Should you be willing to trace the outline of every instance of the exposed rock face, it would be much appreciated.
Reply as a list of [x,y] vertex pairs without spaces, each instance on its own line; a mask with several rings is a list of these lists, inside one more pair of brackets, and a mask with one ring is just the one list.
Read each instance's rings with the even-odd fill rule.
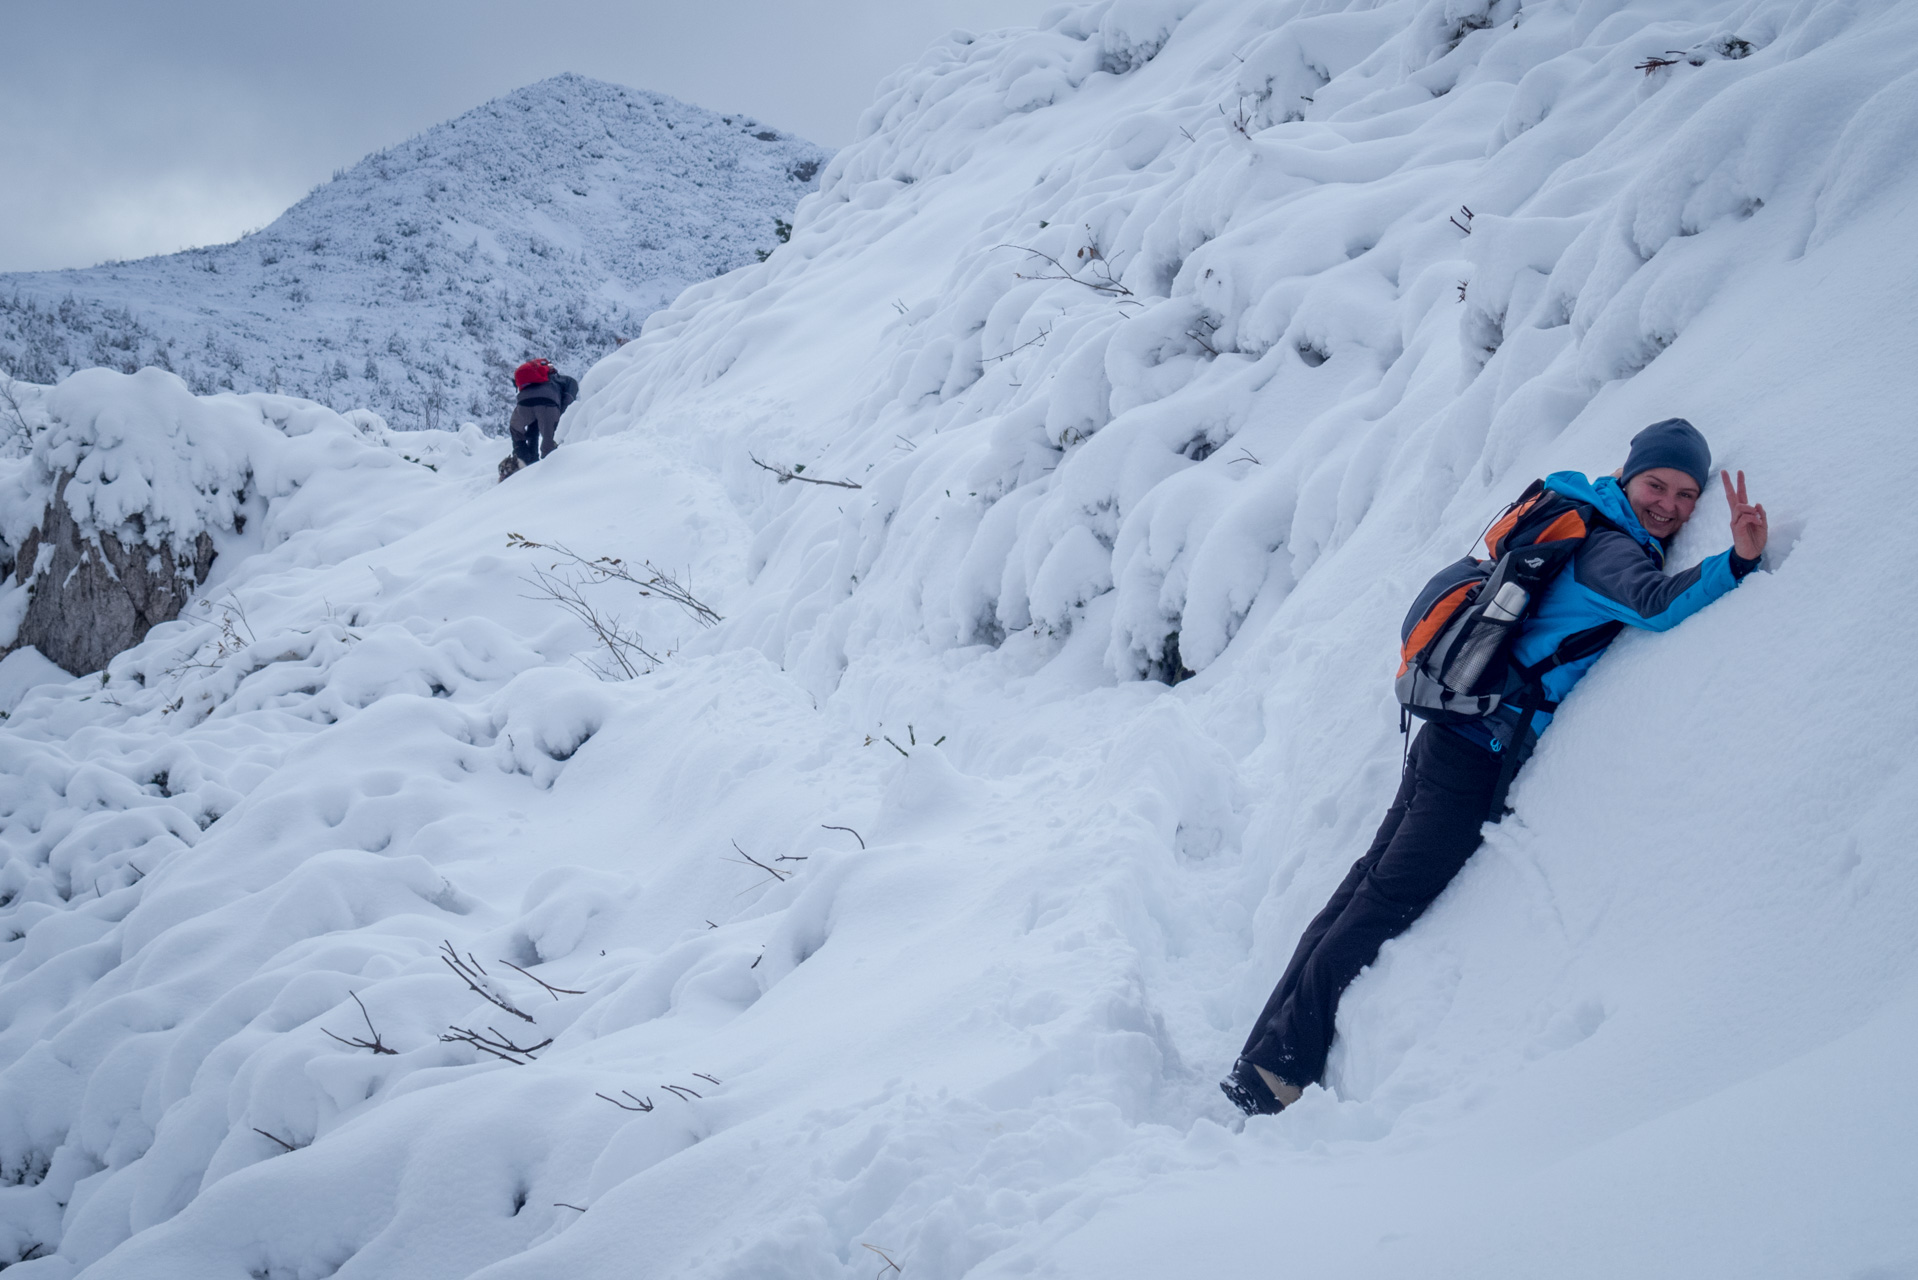
[[95,541],[83,536],[64,499],[71,475],[62,475],[37,529],[25,539],[14,564],[17,583],[38,580],[14,645],[31,645],[68,672],[80,674],[103,669],[112,657],[140,641],[154,625],[176,618],[196,587],[205,581],[214,557],[213,539],[201,530],[190,549],[145,544],[138,515],[123,531],[127,537],[102,532]]

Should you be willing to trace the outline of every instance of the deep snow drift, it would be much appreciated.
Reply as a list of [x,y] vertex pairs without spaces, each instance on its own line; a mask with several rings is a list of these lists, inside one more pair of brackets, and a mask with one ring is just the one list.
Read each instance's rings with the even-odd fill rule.
[[[1918,20],[1894,3],[1316,5],[1124,1],[1060,13],[1044,29],[947,42],[895,78],[771,260],[693,288],[590,376],[556,454],[522,477],[326,557],[263,547],[226,582],[253,631],[236,649],[212,620],[164,627],[98,677],[28,692],[4,727],[0,1202],[23,1276],[861,1276],[1161,1275],[1894,1277],[1918,1272],[1918,1104],[1903,1083],[1918,1040],[1910,736],[1918,699],[1894,673],[1918,618],[1897,514],[1918,471],[1913,402]],[[1433,910],[1350,989],[1327,1082],[1280,1118],[1241,1123],[1214,1088],[1297,935],[1376,824],[1399,761],[1390,686],[1397,622],[1411,593],[1531,477],[1560,466],[1609,471],[1641,424],[1690,416],[1773,514],[1766,570],[1671,634],[1626,636],[1567,701],[1486,846]],[[576,572],[550,544],[665,569],[725,618],[717,627],[616,581],[579,589],[661,659],[650,675],[602,682],[603,650],[531,578]],[[1681,564],[1724,545],[1723,503],[1709,496],[1677,547]]]
[[777,244],[777,224],[810,189],[829,152],[758,121],[583,77],[566,74],[523,87],[360,162],[324,183],[266,228],[232,243],[80,270],[0,274],[0,371],[43,383],[88,365],[130,371],[150,363],[179,373],[197,391],[274,392],[378,412],[395,428],[454,427],[461,418],[502,425],[509,370],[530,354],[544,354],[576,373],[638,331],[645,316],[694,282],[737,267]]

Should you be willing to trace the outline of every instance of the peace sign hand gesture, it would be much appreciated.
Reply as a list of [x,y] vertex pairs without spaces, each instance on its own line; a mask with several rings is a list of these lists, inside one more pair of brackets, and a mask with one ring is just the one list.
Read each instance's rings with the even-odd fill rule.
[[1767,517],[1762,504],[1751,504],[1748,499],[1744,472],[1738,472],[1736,486],[1727,472],[1721,470],[1721,477],[1731,514],[1730,524],[1735,553],[1746,560],[1758,560],[1766,547],[1768,534]]

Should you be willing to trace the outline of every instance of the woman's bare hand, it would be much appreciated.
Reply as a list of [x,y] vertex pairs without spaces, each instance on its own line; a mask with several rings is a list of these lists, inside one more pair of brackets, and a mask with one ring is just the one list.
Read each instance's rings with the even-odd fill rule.
[[1767,517],[1762,504],[1751,504],[1748,499],[1744,472],[1738,472],[1735,486],[1729,473],[1721,470],[1721,477],[1731,514],[1730,524],[1735,553],[1746,560],[1758,560],[1766,547],[1768,535]]

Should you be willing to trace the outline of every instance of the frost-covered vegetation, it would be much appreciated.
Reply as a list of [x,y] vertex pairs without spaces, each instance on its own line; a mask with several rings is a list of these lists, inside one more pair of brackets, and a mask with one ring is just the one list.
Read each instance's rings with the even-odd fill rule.
[[[265,1276],[1025,1276],[1901,1276],[1918,1257],[1918,1106],[1904,1082],[1918,1037],[1912,692],[1896,676],[1918,609],[1895,519],[1918,472],[1912,433],[1918,18],[1892,0],[1646,2],[1101,0],[1027,30],[947,40],[894,78],[767,260],[692,287],[589,375],[552,458],[467,498],[421,474],[426,510],[339,490],[308,533],[233,561],[218,596],[84,680],[46,684],[23,650],[0,669],[13,712],[0,733],[0,1240],[28,1277]],[[1773,516],[1765,570],[1674,632],[1623,638],[1563,705],[1486,845],[1432,910],[1347,992],[1327,1080],[1279,1117],[1244,1122],[1214,1088],[1302,928],[1363,846],[1393,790],[1400,752],[1390,678],[1405,603],[1530,478],[1560,467],[1609,472],[1639,426],[1675,413],[1696,421]],[[575,586],[661,661],[616,681],[592,630],[535,585],[571,564],[552,547],[667,568],[719,622],[613,577]],[[1724,545],[1724,505],[1711,495],[1673,550],[1681,565]]]
[[[710,415],[705,428],[740,442],[724,459],[744,480],[747,447],[870,476],[881,491],[829,561],[803,536],[783,540],[789,570],[807,580],[767,651],[788,664],[837,669],[844,630],[826,612],[889,612],[908,590],[931,637],[959,644],[1081,624],[1091,601],[1117,675],[1206,669],[1257,608],[1269,615],[1393,486],[1406,494],[1405,532],[1422,539],[1451,504],[1479,510],[1510,486],[1509,465],[1530,446],[1557,438],[1604,390],[1642,369],[1758,261],[1785,262],[1853,214],[1876,110],[1861,115],[1901,55],[1830,48],[1819,24],[1770,5],[1704,11],[1648,29],[1625,13],[1506,4],[1385,5],[1295,18],[1203,10],[1181,24],[1181,41],[1208,51],[1150,104],[1110,68],[1142,65],[1182,7],[1088,9],[1044,31],[942,47],[888,88],[771,265],[696,288],[649,324],[645,342],[596,370],[590,422],[615,431],[657,406]],[[847,240],[876,242],[890,269],[834,279],[865,294],[826,330],[871,342],[859,398],[795,394],[745,415],[702,389],[723,371],[749,378],[777,354],[753,338],[814,289]],[[1751,428],[1698,407],[1722,449],[1741,447]],[[975,153],[989,143],[998,172],[986,174]]]
[[398,428],[451,428],[464,418],[499,428],[513,365],[538,353],[577,371],[637,332],[646,315],[692,283],[743,264],[777,243],[778,224],[813,185],[828,152],[747,117],[722,115],[657,95],[567,74],[525,87],[362,161],[319,187],[270,226],[230,244],[88,269],[0,275],[0,372],[46,384],[82,367],[159,368],[178,373],[196,393],[265,391],[376,411]]
[[[394,435],[377,415],[363,409],[340,414],[313,402],[261,393],[196,398],[177,376],[151,367],[128,376],[98,368],[81,371],[52,389],[8,380],[0,386],[0,408],[12,429],[0,454],[0,652],[26,645],[70,671],[95,671],[158,623],[176,617],[187,596],[200,589],[202,606],[252,556],[302,534],[341,553],[340,530],[316,531],[346,519],[338,504],[385,504],[387,530],[415,527],[450,494],[468,495],[473,480],[490,474],[494,446],[470,423],[458,433],[434,430]],[[448,483],[433,485],[417,467]]]

